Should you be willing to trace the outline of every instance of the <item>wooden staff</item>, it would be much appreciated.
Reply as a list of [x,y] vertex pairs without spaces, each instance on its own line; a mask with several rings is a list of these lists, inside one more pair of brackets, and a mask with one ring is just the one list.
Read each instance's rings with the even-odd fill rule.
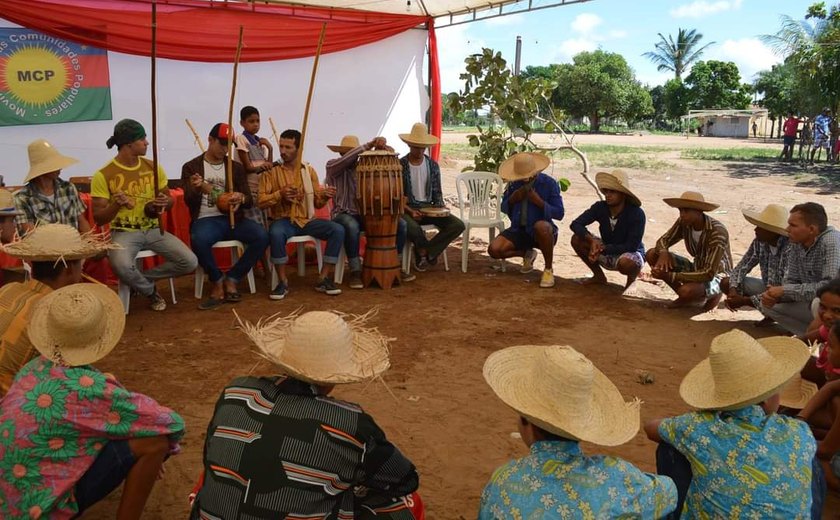
[[[233,75],[230,99],[228,120],[229,132],[228,143],[227,147],[226,182],[228,192],[233,192],[232,165],[233,159],[232,155],[233,151],[233,119],[234,103],[236,90],[238,69],[243,41],[243,35],[244,29],[240,24],[238,41],[233,70]],[[232,230],[235,226],[235,222],[233,206],[229,207],[229,222]]]
[[194,137],[196,143],[200,149],[203,154],[205,151],[204,145],[195,129],[189,120],[190,119],[185,119],[186,124],[191,131]]
[[293,167],[293,171],[298,172],[300,171],[303,156],[304,142],[308,124],[309,113],[313,94],[316,76],[322,47],[325,37],[327,25],[325,21],[322,26],[314,60],[305,107],[303,122],[301,129],[300,145],[297,154]]
[[[157,0],[153,0],[151,10],[151,112],[152,149],[153,161],[153,177],[154,195],[156,200],[160,190],[158,170],[159,166],[158,157],[157,134],[157,113],[156,90],[156,46],[157,24]],[[161,236],[164,234],[164,230],[162,214],[155,207],[158,217],[158,225]]]
[[280,144],[279,139],[279,134],[272,118],[270,116],[269,119],[270,126],[272,130],[273,136],[279,148]]

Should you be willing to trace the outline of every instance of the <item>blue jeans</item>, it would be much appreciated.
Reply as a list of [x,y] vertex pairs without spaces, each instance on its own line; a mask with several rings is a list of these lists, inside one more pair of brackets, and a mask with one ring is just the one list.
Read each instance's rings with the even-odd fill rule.
[[267,247],[269,242],[268,234],[262,226],[254,221],[246,218],[241,219],[232,230],[227,216],[215,216],[197,219],[192,222],[190,232],[192,248],[198,259],[198,263],[208,275],[210,282],[215,283],[220,281],[224,275],[217,265],[212,248],[213,244],[220,241],[235,240],[242,242],[245,246],[245,251],[236,263],[227,273],[227,278],[236,284],[252,269]]
[[[344,243],[345,252],[349,262],[351,271],[357,271],[361,269],[361,264],[359,260],[360,238],[360,234],[364,229],[363,217],[359,215],[352,215],[348,213],[340,213],[333,218],[333,222],[340,224],[344,229],[345,234]],[[398,255],[401,254],[406,240],[407,224],[401,217],[398,222],[396,241],[396,247]]]
[[[166,231],[162,236],[157,228],[144,231],[112,231],[111,236],[113,242],[123,247],[109,251],[109,259],[112,269],[122,283],[126,284],[139,293],[145,296],[151,296],[155,290],[154,280],[181,276],[194,271],[198,265],[196,257],[186,244],[175,236]],[[142,250],[151,250],[165,258],[167,262],[146,271],[141,271],[137,269],[135,257]]]
[[93,463],[75,485],[74,493],[79,509],[79,515],[96,503],[102,500],[123,482],[136,461],[132,453],[127,440],[113,440],[107,442],[96,458]]
[[270,226],[269,231],[271,254],[271,261],[275,264],[286,264],[288,260],[286,249],[286,244],[288,239],[296,236],[307,235],[326,241],[327,245],[323,259],[326,264],[336,264],[344,241],[344,227],[332,221],[321,219],[312,219],[302,227],[295,224],[286,218],[274,220]]

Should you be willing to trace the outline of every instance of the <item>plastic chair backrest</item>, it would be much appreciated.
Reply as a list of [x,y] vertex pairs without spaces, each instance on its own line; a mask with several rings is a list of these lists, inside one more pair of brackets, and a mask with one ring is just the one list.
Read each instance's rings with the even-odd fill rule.
[[[472,220],[490,220],[499,218],[503,183],[501,178],[497,173],[473,171],[460,174],[456,177],[456,187],[459,203],[459,209],[462,221],[466,218]],[[467,209],[466,203],[470,203]]]

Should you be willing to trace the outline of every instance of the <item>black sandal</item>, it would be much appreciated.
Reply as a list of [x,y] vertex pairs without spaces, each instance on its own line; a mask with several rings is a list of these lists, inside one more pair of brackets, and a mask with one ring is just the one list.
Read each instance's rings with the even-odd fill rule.
[[240,293],[238,292],[225,292],[224,301],[228,303],[236,303],[241,301],[242,297]]
[[215,309],[223,304],[226,300],[209,297],[207,300],[202,301],[198,306],[198,310],[211,310]]

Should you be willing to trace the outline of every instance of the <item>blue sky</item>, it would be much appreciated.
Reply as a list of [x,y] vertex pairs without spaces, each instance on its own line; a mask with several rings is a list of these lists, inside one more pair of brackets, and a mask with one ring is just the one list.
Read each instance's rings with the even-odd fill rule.
[[672,78],[672,73],[661,73],[641,54],[652,49],[658,39],[657,33],[676,35],[678,28],[695,29],[704,35],[703,42],[717,42],[705,51],[703,58],[735,62],[739,66],[743,81],[750,82],[756,72],[768,68],[781,60],[758,39],[760,35],[774,33],[778,30],[782,13],[801,20],[812,0],[593,0],[586,2],[438,29],[443,93],[458,90],[463,86],[459,76],[463,69],[463,58],[487,46],[500,52],[513,66],[516,36],[521,34],[523,41],[522,66],[569,62],[576,53],[597,48],[622,54],[634,70],[638,79],[653,86]]

